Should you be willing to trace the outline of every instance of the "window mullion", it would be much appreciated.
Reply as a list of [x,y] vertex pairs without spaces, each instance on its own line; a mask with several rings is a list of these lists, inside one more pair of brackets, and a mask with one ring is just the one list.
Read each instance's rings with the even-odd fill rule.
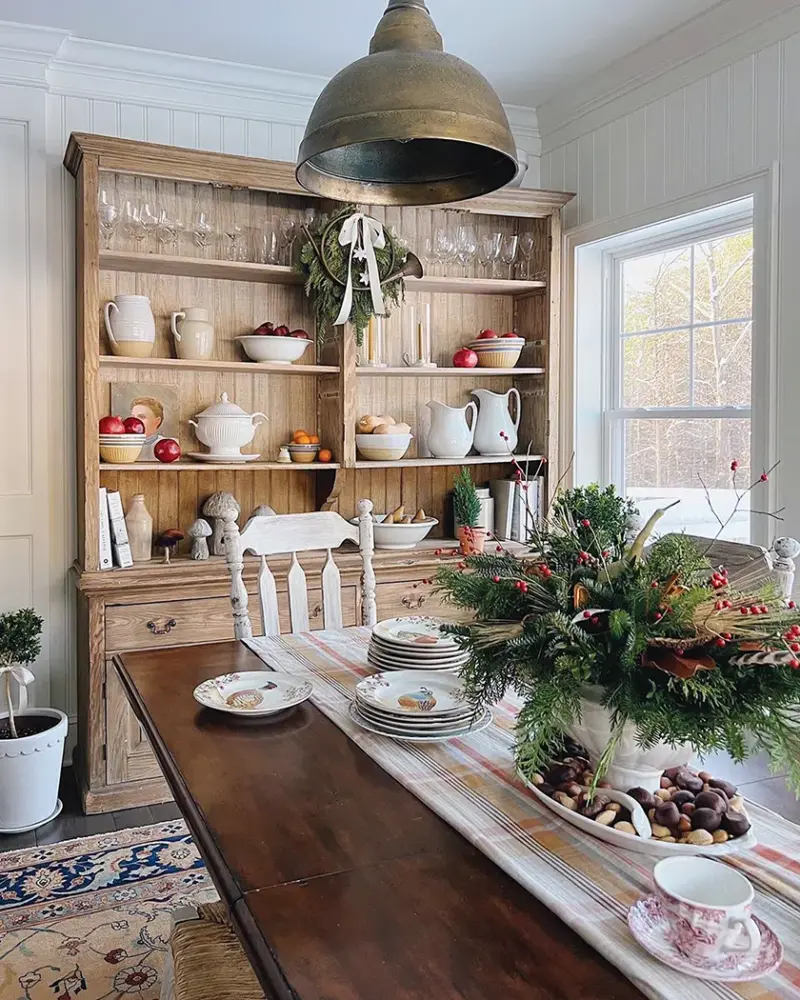
[[695,245],[693,244],[690,251],[690,284],[689,319],[690,323],[689,334],[689,402],[690,406],[694,405],[695,390],[694,383],[694,377],[695,331],[694,327],[695,315]]

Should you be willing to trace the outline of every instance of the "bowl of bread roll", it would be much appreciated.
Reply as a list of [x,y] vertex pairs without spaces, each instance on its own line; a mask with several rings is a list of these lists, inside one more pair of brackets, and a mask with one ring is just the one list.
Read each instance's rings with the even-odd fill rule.
[[356,424],[356,446],[363,459],[370,461],[398,461],[405,455],[413,437],[410,426],[405,423],[397,423],[390,415],[363,415]]

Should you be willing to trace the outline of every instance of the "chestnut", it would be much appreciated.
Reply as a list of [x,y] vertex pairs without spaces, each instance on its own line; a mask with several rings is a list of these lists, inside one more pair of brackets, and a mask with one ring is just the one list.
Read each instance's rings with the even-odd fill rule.
[[737,788],[731,783],[724,780],[711,778],[708,782],[712,789],[718,789],[723,791],[729,800],[737,795]]
[[549,797],[552,797],[555,790],[553,786],[547,782],[543,782],[536,786],[538,791],[543,794]]
[[581,786],[574,782],[566,782],[558,786],[558,790],[565,793],[571,797],[576,798],[582,794],[582,790]]
[[694,802],[695,796],[693,792],[686,790],[679,790],[672,796],[671,801],[675,803],[680,810],[684,804]]
[[680,813],[676,805],[671,802],[665,802],[655,807],[655,820],[657,824],[671,828],[677,828],[680,818]]
[[685,765],[682,766],[670,768],[664,771],[662,776],[667,779],[673,784],[678,773],[678,772],[685,769]]
[[712,833],[720,827],[722,818],[722,814],[714,808],[696,808],[691,817],[692,830],[702,829]]
[[544,781],[554,787],[558,787],[568,782],[573,782],[579,773],[576,768],[570,765],[560,764],[552,767],[544,774]]
[[749,819],[742,813],[731,810],[728,810],[725,814],[721,816],[721,826],[730,836],[735,837],[742,836],[748,832],[751,826]]
[[719,813],[722,814],[728,811],[728,801],[724,794],[716,791],[705,791],[698,794],[694,800],[697,811],[704,809],[710,808]]
[[704,783],[699,777],[687,769],[682,769],[677,774],[675,778],[675,784],[681,789],[690,791],[694,793],[702,792]]
[[588,818],[593,819],[606,810],[610,800],[605,796],[598,794],[590,801],[583,802],[579,807],[580,814]]
[[655,807],[657,803],[655,797],[652,793],[641,787],[636,787],[628,790],[627,794],[632,798],[646,810]]
[[695,810],[695,805],[693,801],[691,802],[684,802],[680,808],[680,812],[685,815],[691,816]]

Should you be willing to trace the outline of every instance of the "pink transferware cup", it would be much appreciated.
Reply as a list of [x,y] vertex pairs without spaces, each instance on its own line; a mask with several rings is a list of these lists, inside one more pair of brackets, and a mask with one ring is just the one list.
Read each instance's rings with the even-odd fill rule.
[[761,945],[760,933],[751,913],[754,891],[746,878],[725,864],[703,857],[669,857],[656,864],[653,873],[656,890],[669,925],[668,938],[678,952],[688,958],[722,962],[734,952],[742,957],[756,955]]

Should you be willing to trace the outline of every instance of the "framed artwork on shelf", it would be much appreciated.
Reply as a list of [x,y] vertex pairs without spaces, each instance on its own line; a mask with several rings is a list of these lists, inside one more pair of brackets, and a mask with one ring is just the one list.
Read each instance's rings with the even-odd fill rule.
[[111,384],[111,405],[113,414],[123,417],[134,416],[140,419],[144,425],[146,437],[145,444],[137,460],[141,462],[155,462],[154,447],[159,441],[166,438],[179,440],[179,394],[177,386],[165,384],[117,382]]

